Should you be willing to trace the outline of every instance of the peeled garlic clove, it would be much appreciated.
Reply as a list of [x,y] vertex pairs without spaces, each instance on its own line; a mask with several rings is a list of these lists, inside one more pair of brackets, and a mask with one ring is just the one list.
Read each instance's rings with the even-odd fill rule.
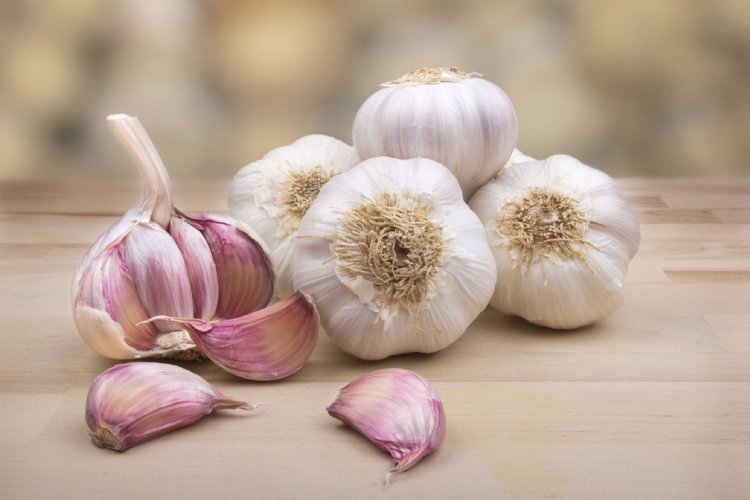
[[186,327],[192,339],[205,355],[220,367],[242,378],[260,381],[274,380],[286,377],[299,370],[312,354],[317,340],[319,324],[319,317],[315,306],[308,297],[297,291],[295,294],[266,308],[244,316],[210,323],[195,319],[175,319]]
[[390,454],[397,464],[390,472],[401,472],[411,468],[440,445],[445,435],[446,423],[442,402],[433,387],[421,377],[412,371],[395,368],[388,368],[375,371],[356,379],[340,390],[335,400],[327,409],[329,414],[354,428],[377,446]]
[[[169,232],[184,258],[191,289],[194,308],[193,313],[186,316],[194,316],[207,321],[213,319],[217,308],[219,292],[219,285],[217,271],[209,245],[199,230],[186,220],[178,216],[173,216],[170,223]],[[185,316],[184,314],[172,314],[176,316]]]
[[354,148],[332,137],[317,134],[302,137],[292,144],[272,150],[261,159],[245,166],[237,174],[231,184],[229,203],[232,215],[257,231],[269,247],[269,252],[278,273],[278,292],[282,297],[293,293],[292,272],[292,261],[295,237],[302,218],[322,187],[334,176],[358,163],[359,159]]
[[518,137],[517,119],[511,101],[502,89],[473,73],[464,73],[455,68],[422,68],[386,84],[382,88],[369,97],[357,112],[353,127],[353,140],[355,148],[362,159],[384,156],[406,159],[420,157],[432,159],[446,166],[456,176],[463,191],[464,199],[468,200],[477,189],[494,177],[510,157]]
[[497,266],[497,285],[490,304],[501,312],[520,316],[533,323],[553,328],[576,328],[605,318],[618,307],[622,299],[628,264],[637,250],[640,240],[640,230],[637,217],[621,196],[614,180],[604,173],[587,166],[567,155],[555,155],[545,160],[528,162],[513,166],[492,182],[481,188],[471,200],[470,205],[483,222]]
[[216,269],[219,286],[219,294],[216,315],[220,318],[234,318],[262,309],[271,301],[274,293],[274,270],[261,239],[249,228],[240,222],[228,217],[201,214],[190,218],[190,221],[200,227],[210,249]]
[[323,328],[336,345],[353,355],[365,359],[381,359],[391,355],[410,352],[434,352],[445,348],[458,339],[489,302],[496,280],[495,265],[481,222],[464,202],[459,185],[449,170],[436,162],[423,158],[404,160],[381,157],[367,160],[330,180],[323,188],[300,224],[294,263],[294,282],[298,289],[312,297],[320,312]]
[[114,366],[98,376],[90,387],[86,403],[86,421],[92,441],[99,447],[123,451],[145,441],[179,428],[187,426],[218,409],[251,409],[247,403],[228,398],[201,377],[187,370],[173,365],[147,362],[131,362]]

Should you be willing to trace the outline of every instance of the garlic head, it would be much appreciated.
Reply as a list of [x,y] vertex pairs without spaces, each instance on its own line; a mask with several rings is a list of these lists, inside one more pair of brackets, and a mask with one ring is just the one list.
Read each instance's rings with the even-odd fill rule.
[[466,201],[480,187],[495,176],[510,157],[518,138],[517,118],[511,102],[505,91],[474,73],[464,73],[454,68],[423,68],[388,83],[368,98],[358,111],[353,126],[353,140],[355,148],[362,159],[383,156],[405,159],[419,157],[430,158],[449,168],[457,178]]
[[410,352],[433,352],[445,348],[460,337],[468,326],[487,305],[495,285],[495,265],[480,221],[464,202],[459,185],[449,169],[429,159],[402,160],[380,157],[367,160],[330,180],[323,188],[303,219],[299,229],[294,266],[294,285],[313,299],[318,307],[324,329],[334,343],[351,354],[364,359],[381,359],[394,354]]
[[73,315],[79,334],[90,347],[103,356],[115,359],[128,359],[151,356],[199,357],[194,342],[178,323],[163,320],[145,323],[150,317],[160,315],[172,317],[210,319],[240,316],[262,308],[270,302],[274,292],[274,272],[262,240],[243,224],[229,217],[205,214],[190,217],[174,209],[169,177],[159,155],[145,130],[136,118],[125,115],[111,115],[108,119],[109,126],[135,160],[144,184],[144,194],[140,205],[130,210],[97,239],[82,260],[74,275],[71,292]]
[[309,135],[299,139],[290,145],[272,150],[261,159],[242,168],[235,176],[230,187],[229,204],[232,215],[257,231],[269,247],[269,252],[277,271],[277,287],[280,296],[286,296],[293,292],[292,279],[292,260],[294,249],[294,241],[300,222],[322,187],[334,176],[358,163],[359,159],[354,148],[334,138],[322,135]]
[[620,194],[616,184],[611,177],[567,155],[555,155],[545,160],[526,162],[512,166],[496,179],[479,190],[470,202],[470,206],[482,220],[497,264],[497,285],[490,304],[501,312],[520,316],[532,323],[559,329],[576,328],[604,318],[613,312],[621,302],[627,268],[640,243],[640,228],[635,214]]

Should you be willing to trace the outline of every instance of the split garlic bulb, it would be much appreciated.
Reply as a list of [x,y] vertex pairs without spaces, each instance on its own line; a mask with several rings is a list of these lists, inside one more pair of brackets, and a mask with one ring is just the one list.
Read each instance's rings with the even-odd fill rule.
[[151,317],[161,315],[182,318],[234,318],[263,308],[270,302],[274,291],[273,269],[261,239],[241,223],[229,217],[205,214],[189,217],[173,208],[169,177],[153,144],[138,120],[127,115],[108,116],[109,126],[134,158],[143,178],[145,190],[141,204],[127,213],[99,237],[84,257],[72,280],[72,304],[75,323],[83,340],[100,355],[115,359],[128,359],[149,356],[195,353],[195,344],[179,324],[166,320],[143,323]]
[[594,169],[567,155],[555,155],[545,160],[528,162],[512,166],[496,179],[479,190],[469,204],[482,220],[497,264],[497,286],[491,301],[492,306],[504,313],[518,315],[535,324],[561,329],[576,328],[604,318],[613,312],[621,302],[624,282],[629,262],[637,251],[640,241],[640,228],[634,212],[621,196],[614,180],[603,172]]
[[324,329],[334,343],[349,353],[364,359],[380,359],[398,353],[439,351],[457,340],[488,303],[495,285],[495,265],[480,221],[464,202],[456,179],[447,168],[429,159],[401,160],[385,157],[367,160],[330,180],[322,189],[300,224],[294,266],[294,286],[312,297],[318,307]]
[[404,159],[419,157],[430,158],[448,167],[456,177],[463,191],[464,199],[468,200],[475,191],[496,175],[510,157],[518,137],[517,119],[510,99],[502,89],[473,73],[464,73],[454,68],[422,68],[391,82],[383,84],[383,88],[369,97],[357,112],[353,127],[354,146],[362,159],[380,156],[387,156]]
[[292,144],[272,150],[261,159],[242,168],[235,177],[230,187],[229,204],[232,215],[256,230],[266,242],[277,272],[277,286],[279,295],[286,296],[292,292],[292,261],[295,239],[300,222],[323,185],[334,176],[358,163],[359,159],[354,148],[334,138],[323,135],[309,135],[299,139]]

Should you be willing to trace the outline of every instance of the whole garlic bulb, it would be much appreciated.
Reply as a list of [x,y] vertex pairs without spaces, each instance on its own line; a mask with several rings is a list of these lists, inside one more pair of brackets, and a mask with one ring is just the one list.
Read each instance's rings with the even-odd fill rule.
[[143,323],[151,317],[159,315],[181,318],[232,318],[264,308],[271,300],[274,290],[273,270],[261,239],[240,223],[229,217],[205,214],[189,217],[174,209],[168,175],[148,135],[136,118],[124,115],[113,115],[107,118],[111,129],[135,159],[144,182],[144,196],[140,205],[130,210],[98,238],[84,257],[72,279],[72,305],[75,322],[81,336],[90,347],[103,356],[119,359],[194,352],[195,345],[179,324],[166,320]]
[[323,135],[311,135],[300,138],[290,145],[272,150],[261,159],[242,168],[235,177],[230,187],[229,204],[232,215],[256,230],[266,242],[277,273],[277,286],[279,295],[286,296],[292,292],[292,261],[295,237],[301,220],[323,185],[334,176],[358,163],[359,159],[354,148],[334,138]]
[[354,146],[362,159],[380,156],[387,156],[404,159],[419,157],[430,158],[448,167],[457,178],[466,200],[480,187],[496,175],[510,157],[518,137],[517,119],[510,98],[500,88],[474,73],[464,73],[454,68],[422,68],[391,82],[383,84],[383,88],[369,97],[357,112],[353,127]]
[[312,297],[318,307],[324,329],[334,343],[349,353],[364,359],[381,359],[394,354],[410,352],[433,352],[444,348],[459,338],[468,326],[487,305],[495,285],[495,265],[480,221],[464,202],[456,179],[447,168],[429,159],[401,160],[385,157],[367,160],[330,180],[321,191],[300,224],[294,266],[294,286]]
[[640,241],[640,228],[634,212],[622,197],[613,179],[604,173],[590,167],[567,155],[555,155],[545,160],[528,162],[512,166],[496,179],[479,190],[470,202],[470,206],[482,220],[497,264],[497,285],[490,304],[501,312],[520,316],[532,323],[559,329],[576,328],[604,318],[613,312],[621,302],[624,282],[629,262],[637,251]]

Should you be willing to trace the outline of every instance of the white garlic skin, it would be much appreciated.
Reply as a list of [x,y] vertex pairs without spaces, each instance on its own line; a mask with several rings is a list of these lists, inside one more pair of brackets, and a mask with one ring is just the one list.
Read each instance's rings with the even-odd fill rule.
[[506,93],[493,83],[475,76],[461,78],[445,69],[439,83],[400,83],[380,89],[368,98],[358,111],[353,124],[353,144],[362,159],[385,156],[403,159],[421,157],[433,159],[450,169],[458,180],[467,201],[474,192],[496,175],[510,157],[518,138],[517,118],[512,104]]
[[309,172],[313,169],[322,169],[323,172],[337,174],[349,169],[360,161],[354,148],[335,138],[317,134],[302,137],[290,145],[272,150],[261,159],[245,166],[236,175],[231,184],[228,202],[232,216],[256,230],[268,246],[270,256],[277,272],[277,287],[279,296],[283,297],[293,293],[292,274],[292,262],[295,238],[299,221],[284,211],[283,203],[286,192],[285,186],[290,174],[294,172]]
[[[623,298],[624,284],[629,262],[635,254],[640,243],[640,227],[635,213],[622,197],[614,180],[605,173],[585,165],[576,159],[566,155],[554,155],[544,160],[525,162],[510,167],[496,179],[479,190],[468,204],[483,222],[497,266],[497,286],[489,304],[503,313],[520,316],[532,323],[556,329],[568,329],[580,327],[605,318],[617,309]],[[584,237],[594,248],[582,247],[587,263],[580,259],[558,259],[553,254],[527,266],[519,260],[517,252],[508,251],[507,240],[494,229],[503,204],[521,197],[531,187],[549,188],[574,196],[590,220]]]
[[[419,158],[407,160],[381,157],[367,160],[330,180],[323,188],[303,219],[299,232],[294,263],[294,286],[313,298],[318,308],[324,330],[337,346],[358,358],[374,360],[396,354],[412,352],[435,352],[445,348],[457,340],[487,305],[495,286],[496,268],[481,222],[463,201],[461,190],[455,178],[447,168],[432,160]],[[417,198],[433,205],[429,218],[442,231],[443,257],[418,314],[412,315],[408,309],[386,307],[374,300],[372,283],[366,279],[354,279],[344,276],[332,250],[337,240],[336,234],[342,227],[348,213],[371,200],[376,200],[385,193]]]

